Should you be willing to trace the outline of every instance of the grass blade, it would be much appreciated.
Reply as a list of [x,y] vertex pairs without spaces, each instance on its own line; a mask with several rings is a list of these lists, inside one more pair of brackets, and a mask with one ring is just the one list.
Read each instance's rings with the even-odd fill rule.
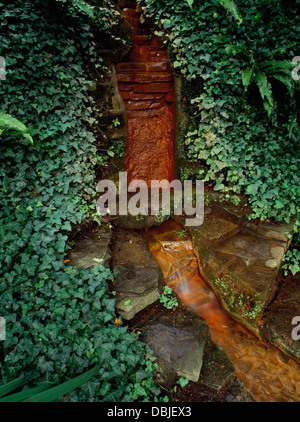
[[24,378],[24,376],[20,376],[20,377],[0,387],[0,397],[4,396],[4,395],[8,394],[12,391],[16,389],[22,385]]
[[41,386],[25,390],[18,393],[12,394],[9,395],[0,399],[0,402],[18,402],[24,400],[24,399],[29,397],[46,390],[47,389],[49,389],[49,385],[47,386],[43,385],[45,386]]
[[21,401],[24,402],[52,402],[73,390],[81,386],[87,382],[93,377],[98,374],[101,365],[97,364],[95,367],[85,373],[78,376],[71,380],[67,381],[60,385],[51,388],[43,392],[34,395]]

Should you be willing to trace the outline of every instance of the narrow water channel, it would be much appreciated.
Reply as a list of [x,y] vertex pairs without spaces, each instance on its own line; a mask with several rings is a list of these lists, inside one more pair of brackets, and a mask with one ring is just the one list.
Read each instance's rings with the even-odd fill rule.
[[139,20],[139,12],[133,8],[124,8],[123,13],[133,29],[133,44],[129,54],[125,57],[123,62],[117,64],[116,69],[119,88],[120,93],[126,105],[128,118],[127,127],[128,138],[124,163],[124,167],[127,172],[128,181],[143,180],[150,186],[152,180],[166,180],[170,182],[176,178],[174,149],[175,129],[175,104],[173,75],[169,65],[166,47],[158,37],[152,36],[150,30],[141,26]]
[[186,305],[196,310],[208,323],[213,341],[221,346],[232,362],[238,377],[252,393],[257,402],[298,402],[300,398],[300,365],[276,348],[261,341],[248,331],[240,324],[228,316],[221,306],[215,295],[202,279],[199,273],[197,260],[193,252],[191,238],[186,234],[182,234],[181,226],[171,220],[151,229],[143,233],[151,251],[162,269],[166,284],[176,292]]
[[[153,228],[142,234],[148,243],[150,249],[162,269],[166,284],[178,294],[186,305],[196,310],[208,323],[213,341],[222,347],[234,365],[237,376],[252,393],[257,402],[298,402],[300,398],[300,365],[274,347],[262,342],[237,322],[229,317],[220,305],[217,298],[200,276],[196,257],[193,252],[191,239],[185,234],[180,236],[181,226],[170,220],[157,227]],[[128,140],[124,165],[127,172],[129,182],[135,179],[144,180],[149,186],[151,180],[159,180],[166,179],[170,181],[176,179],[174,153],[175,121],[174,85],[165,48],[158,38],[150,36],[150,32],[139,24],[139,13],[132,6],[123,10],[124,15],[133,28],[134,38],[132,50],[124,60],[116,66],[120,92],[128,110]],[[135,3],[129,0],[129,4]]]

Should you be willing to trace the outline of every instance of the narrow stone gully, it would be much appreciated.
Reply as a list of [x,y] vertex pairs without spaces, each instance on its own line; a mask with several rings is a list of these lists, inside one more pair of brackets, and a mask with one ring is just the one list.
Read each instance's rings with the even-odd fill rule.
[[[158,227],[154,227],[142,233],[152,253],[160,265],[167,285],[176,291],[186,305],[197,310],[209,325],[213,341],[221,346],[232,362],[238,377],[252,393],[257,402],[298,402],[300,397],[300,387],[299,383],[300,367],[296,362],[274,347],[262,342],[237,322],[229,317],[220,305],[216,297],[200,276],[196,257],[193,252],[191,240],[188,235],[179,236],[178,231],[183,228],[170,219]],[[133,48],[122,63],[117,64],[117,74],[120,92],[126,104],[128,113],[128,140],[124,165],[128,175],[128,180],[140,179],[146,181],[166,179],[170,181],[176,179],[174,153],[175,111],[173,78],[168,63],[166,50],[160,40],[151,36],[147,29],[140,26],[137,11],[133,8],[124,8],[123,13],[133,29],[134,35]]]
[[134,36],[132,49],[123,62],[117,64],[116,68],[120,94],[124,100],[128,111],[128,138],[124,166],[128,176],[128,181],[137,180],[143,180],[149,185],[151,180],[166,180],[171,181],[176,178],[175,171],[174,146],[175,130],[175,108],[173,76],[169,66],[166,49],[158,37],[151,36],[149,29],[140,28],[138,12],[133,8],[124,8],[123,12],[127,21],[132,25]]

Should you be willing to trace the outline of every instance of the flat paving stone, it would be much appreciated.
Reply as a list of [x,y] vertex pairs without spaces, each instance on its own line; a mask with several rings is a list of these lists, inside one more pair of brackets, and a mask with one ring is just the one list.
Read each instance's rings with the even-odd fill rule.
[[106,230],[100,230],[86,238],[83,238],[77,242],[76,247],[72,250],[66,255],[65,260],[68,261],[66,265],[73,266],[88,268],[92,267],[98,264],[102,264],[104,266],[108,268],[111,255],[110,248],[109,248],[111,237],[111,232]]
[[183,312],[177,312],[172,314],[159,317],[156,321],[147,327],[142,334],[141,339],[144,342],[153,350],[155,356],[161,360],[177,373],[178,376],[186,378],[191,381],[198,382],[203,360],[203,353],[207,335],[207,329],[205,325]]
[[118,270],[114,287],[116,294],[116,306],[117,310],[124,319],[129,320],[133,318],[136,314],[160,298],[163,286],[163,276],[160,268],[157,262],[149,250],[146,242],[139,233],[132,231],[126,231],[119,229],[113,234],[112,247],[112,266]]

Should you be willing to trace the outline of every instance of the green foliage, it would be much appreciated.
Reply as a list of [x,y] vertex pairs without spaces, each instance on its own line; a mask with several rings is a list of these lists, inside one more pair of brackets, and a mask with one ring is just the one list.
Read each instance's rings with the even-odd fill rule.
[[[252,209],[249,219],[293,222],[297,233],[299,225],[300,182],[299,173],[299,82],[292,79],[292,59],[297,56],[299,17],[297,10],[298,0],[287,4],[281,1],[257,0],[235,1],[243,20],[239,26],[231,13],[226,15],[216,0],[194,0],[192,9],[186,5],[186,1],[168,0],[143,0],[145,14],[155,20],[158,35],[162,36],[169,47],[169,51],[174,71],[184,77],[185,106],[190,118],[190,126],[185,141],[185,155],[192,165],[188,168],[193,170],[193,176],[189,173],[189,178],[201,179],[216,190],[228,195],[245,194]],[[182,174],[187,174],[184,167]]]
[[241,288],[240,288],[232,276],[226,275],[223,277],[215,279],[215,284],[219,290],[222,296],[224,296],[229,310],[238,314],[252,321],[261,313],[265,306],[265,301],[260,301],[258,298],[258,293],[254,292],[248,292]]
[[168,309],[172,309],[173,310],[178,306],[178,302],[176,297],[173,291],[170,287],[166,286],[165,286],[161,295],[160,300],[160,301],[163,305],[165,307]]
[[243,21],[243,19],[240,12],[238,8],[233,0],[217,0],[220,5],[221,5],[229,11],[236,20],[237,20],[238,24],[241,24]]
[[300,252],[299,248],[300,244],[300,235],[298,234],[294,239],[289,250],[287,252],[284,258],[284,263],[282,267],[284,271],[285,275],[286,275],[290,272],[294,275],[300,271]]
[[[216,0],[219,4],[229,11],[237,21],[239,24],[242,23],[243,20],[238,8],[233,0]],[[185,0],[188,5],[192,10],[193,8],[194,0]],[[149,0],[153,2],[156,1],[158,0]]]
[[268,78],[276,79],[285,85],[291,97],[294,97],[294,82],[291,77],[291,73],[294,66],[292,62],[287,60],[277,61],[275,60],[267,61],[260,63],[254,56],[253,51],[247,52],[245,47],[229,45],[226,48],[226,52],[241,53],[250,59],[252,66],[242,72],[242,81],[246,91],[253,80],[257,85],[265,108],[269,116],[270,116],[275,105],[273,96],[271,83],[269,82]]
[[[149,357],[145,361],[143,346],[137,342],[135,337],[127,333],[126,327],[120,327],[117,335],[115,329],[111,329],[112,341],[110,341],[106,335],[98,334],[96,343],[98,344],[95,354],[99,355],[98,360],[94,357],[96,363],[94,367],[73,378],[53,387],[53,381],[48,380],[38,387],[30,388],[25,388],[20,392],[9,395],[4,395],[25,384],[23,376],[1,387],[0,394],[3,397],[0,402],[13,402],[17,401],[30,402],[75,401],[80,401],[84,399],[86,401],[148,401],[151,397],[154,401],[158,401],[157,397],[159,390],[153,382],[153,375],[156,370],[156,366],[152,362],[153,358]],[[119,342],[120,350],[117,351],[114,341]],[[144,363],[144,368],[138,366],[137,363],[141,364]],[[103,345],[98,335],[102,335]],[[85,348],[81,346],[82,353]],[[126,349],[129,353],[126,357]],[[113,353],[117,353],[114,359]]]
[[4,396],[8,394],[12,391],[16,389],[20,386],[21,386],[24,380],[24,376],[20,376],[20,377],[0,387],[0,397]]
[[18,134],[22,136],[26,139],[32,144],[33,144],[33,140],[31,136],[30,135],[28,128],[21,122],[19,120],[8,114],[0,113],[0,137],[3,133],[5,134],[10,133],[13,135],[18,135]]
[[[100,72],[105,72],[103,61],[96,55],[94,38],[89,15],[66,9],[53,0],[23,1],[15,0],[5,4],[0,0],[0,55],[6,58],[6,80],[0,83],[0,113],[9,114],[22,121],[30,131],[34,144],[25,149],[17,141],[14,132],[3,133],[0,145],[0,283],[0,313],[6,322],[6,340],[0,342],[0,386],[24,376],[24,392],[29,388],[36,388],[36,393],[51,385],[58,385],[90,370],[98,361],[97,349],[101,346],[102,362],[97,375],[60,399],[67,401],[109,401],[158,400],[159,392],[153,381],[156,368],[148,351],[135,334],[127,332],[127,327],[116,324],[115,301],[108,293],[108,284],[113,278],[111,271],[97,264],[93,269],[66,267],[64,261],[66,252],[71,246],[68,236],[74,227],[89,219],[94,209],[95,181],[94,167],[97,162],[95,139],[91,132],[94,122],[94,104],[87,91],[90,65]],[[97,18],[99,26],[103,15],[103,28],[111,25],[104,14]]]
[[69,12],[73,13],[77,11],[82,13],[92,19],[94,18],[94,8],[83,0],[54,0],[58,3],[63,3],[67,8]]
[[183,377],[182,377],[178,379],[177,383],[183,388],[189,383],[189,380]]
[[65,382],[60,385],[53,387],[51,385],[44,387],[39,387],[28,389],[22,392],[7,395],[7,393],[12,391],[21,385],[21,381],[23,381],[23,376],[14,381],[12,381],[2,387],[2,394],[0,390],[0,402],[52,402],[57,400],[64,395],[77,388],[80,387],[87,382],[92,378],[97,375],[101,367],[102,362],[95,365],[96,366],[85,373],[78,376],[71,380]]

